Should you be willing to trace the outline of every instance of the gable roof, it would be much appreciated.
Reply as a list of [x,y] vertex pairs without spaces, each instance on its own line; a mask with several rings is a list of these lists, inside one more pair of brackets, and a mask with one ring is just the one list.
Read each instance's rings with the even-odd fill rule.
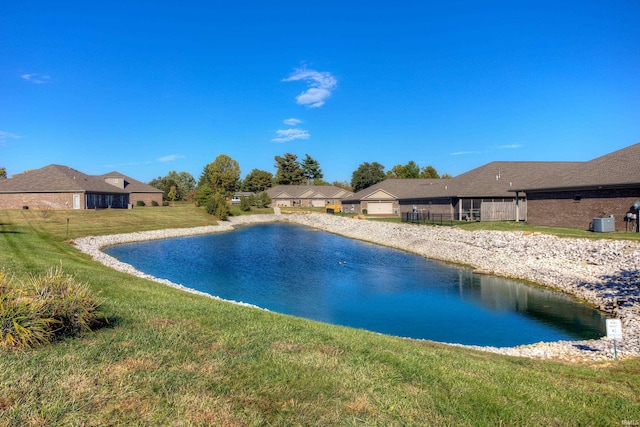
[[83,192],[106,193],[128,193],[128,191],[119,188],[105,182],[102,178],[88,175],[66,166],[56,165],[53,164],[40,169],[23,172],[7,179],[0,180],[0,192],[5,193],[38,193],[61,192]]
[[385,180],[368,187],[353,194],[343,200],[349,202],[375,198],[375,194],[379,191],[383,191],[392,197],[399,200],[404,199],[411,199],[428,197],[439,197],[446,196],[451,179],[411,179],[389,178]]
[[487,164],[457,176],[451,180],[454,193],[452,195],[459,197],[513,197],[513,190],[527,186],[533,186],[540,185],[545,182],[558,182],[575,173],[576,168],[583,164],[582,162],[514,162],[496,161]]
[[623,187],[628,186],[640,186],[640,142],[586,162],[579,163],[576,167],[569,170],[557,179],[549,179],[531,183],[520,187],[522,191],[547,190],[556,190],[574,188]]
[[339,187],[331,185],[278,185],[269,189],[265,190],[271,199],[286,198],[344,198],[346,194],[352,194]]
[[114,171],[109,173],[101,175],[104,180],[111,178],[116,178],[124,180],[124,190],[129,193],[163,193],[163,191],[150,185],[134,179],[130,177],[116,171]]

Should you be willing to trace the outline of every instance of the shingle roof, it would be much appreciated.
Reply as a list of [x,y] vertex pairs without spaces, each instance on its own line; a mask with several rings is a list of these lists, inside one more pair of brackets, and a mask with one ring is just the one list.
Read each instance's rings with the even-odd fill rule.
[[150,185],[134,179],[119,172],[114,171],[109,173],[99,176],[104,179],[112,177],[123,179],[125,183],[125,191],[132,193],[163,193],[163,191]]
[[299,198],[306,193],[312,192],[313,193],[320,193],[327,198],[343,198],[345,193],[349,196],[351,193],[339,187],[331,185],[278,185],[266,190],[267,194],[272,198],[276,198],[282,194],[286,194],[292,198]]
[[580,188],[588,187],[640,185],[640,143],[638,143],[586,162],[581,163],[569,170],[557,179],[549,179],[536,182],[525,183],[521,188],[528,191],[547,189]]
[[390,178],[366,188],[344,199],[343,202],[348,201],[357,201],[362,200],[373,194],[378,190],[382,190],[400,200],[407,199],[430,197],[447,197],[452,179],[408,179]]
[[103,178],[87,175],[70,167],[52,164],[43,168],[24,172],[16,175],[11,178],[0,180],[0,192],[5,193],[36,193],[59,192],[84,192],[107,193],[128,193],[127,190],[120,189],[105,182]]
[[364,200],[379,190],[383,190],[399,200],[425,198],[458,197],[462,198],[481,197],[513,197],[515,191],[528,191],[546,189],[578,188],[584,187],[640,185],[640,143],[639,143],[586,162],[509,162],[501,161],[491,162],[450,179],[387,179],[358,192],[342,202],[348,202]]
[[546,182],[559,182],[574,174],[577,167],[581,166],[582,162],[512,162],[496,161],[487,164],[457,176],[452,179],[453,196],[462,197],[514,197],[513,190],[527,186],[542,185]]

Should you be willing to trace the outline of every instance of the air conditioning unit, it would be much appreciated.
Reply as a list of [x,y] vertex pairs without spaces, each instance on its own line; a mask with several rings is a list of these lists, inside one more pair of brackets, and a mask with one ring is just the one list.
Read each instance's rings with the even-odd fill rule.
[[615,232],[615,222],[613,216],[609,217],[599,218],[593,218],[593,232]]

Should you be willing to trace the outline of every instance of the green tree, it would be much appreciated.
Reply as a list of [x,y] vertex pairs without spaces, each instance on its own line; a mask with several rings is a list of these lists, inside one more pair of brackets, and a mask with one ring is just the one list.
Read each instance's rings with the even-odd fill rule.
[[221,220],[226,220],[230,214],[230,210],[224,195],[219,193],[215,193],[206,204],[206,209],[209,214],[215,216]]
[[251,209],[251,202],[250,198],[245,196],[241,196],[240,199],[239,207],[241,211],[250,211]]
[[177,185],[172,185],[170,188],[169,192],[167,194],[167,200],[172,202],[173,203],[178,197]]
[[303,183],[304,179],[301,166],[295,154],[285,153],[283,157],[279,156],[275,156],[275,166],[277,170],[274,180],[276,184],[289,185],[299,185]]
[[254,206],[258,208],[264,208],[268,207],[271,203],[272,201],[271,199],[266,192],[261,192],[261,193],[254,195],[249,196],[249,202],[251,206]]
[[453,177],[453,176],[447,173],[444,173],[441,177],[441,179],[452,179]]
[[433,166],[430,165],[423,168],[420,174],[420,178],[429,178],[436,179],[440,178],[439,174]]
[[207,185],[203,185],[198,187],[196,191],[195,199],[198,206],[206,206],[213,196],[214,192],[212,188]]
[[348,191],[353,191],[353,190],[350,184],[345,180],[343,181],[335,181],[330,184],[332,185],[341,188]]
[[387,171],[386,175],[390,178],[420,178],[420,168],[413,160],[404,165],[399,164]]
[[238,188],[240,176],[240,168],[238,162],[227,155],[221,154],[211,163],[204,167],[198,186],[208,186],[216,192],[221,194],[226,197],[231,196]]
[[188,194],[195,189],[195,180],[192,175],[187,172],[181,172],[171,171],[165,176],[156,178],[149,182],[150,185],[163,191],[163,200],[171,200],[167,197],[172,186],[175,186],[175,200],[185,200]]
[[0,167],[0,179],[4,179],[7,178],[7,174],[6,169],[5,167]]
[[270,172],[254,168],[245,178],[242,184],[243,191],[256,193],[264,191],[269,188],[271,188],[273,184],[273,176]]
[[308,184],[318,180],[322,180],[323,174],[318,161],[312,158],[306,153],[304,158],[300,165],[302,170],[302,175],[306,180]]
[[351,186],[354,192],[357,192],[370,186],[382,181],[386,178],[383,165],[377,162],[370,163],[366,162],[360,165],[357,170],[352,173]]

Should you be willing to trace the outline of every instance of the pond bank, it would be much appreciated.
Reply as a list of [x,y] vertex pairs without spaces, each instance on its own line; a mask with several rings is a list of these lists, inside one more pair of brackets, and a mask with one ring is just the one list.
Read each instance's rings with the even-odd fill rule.
[[[468,265],[487,273],[507,277],[526,280],[571,294],[622,320],[624,341],[617,343],[618,358],[640,356],[640,242],[557,238],[549,235],[494,231],[479,231],[471,232],[449,227],[434,227],[361,220],[323,214],[291,214],[287,215],[255,215],[235,217],[216,226],[168,230],[82,238],[75,240],[75,245],[98,261],[115,269],[190,291],[200,293],[162,279],[158,279],[138,271],[133,267],[103,253],[100,248],[119,243],[228,231],[245,224],[285,221],[308,226],[344,236],[404,250],[432,259]],[[474,347],[481,350],[518,356],[564,360],[574,362],[613,359],[613,342],[604,338],[599,340],[540,343],[510,348]]]

